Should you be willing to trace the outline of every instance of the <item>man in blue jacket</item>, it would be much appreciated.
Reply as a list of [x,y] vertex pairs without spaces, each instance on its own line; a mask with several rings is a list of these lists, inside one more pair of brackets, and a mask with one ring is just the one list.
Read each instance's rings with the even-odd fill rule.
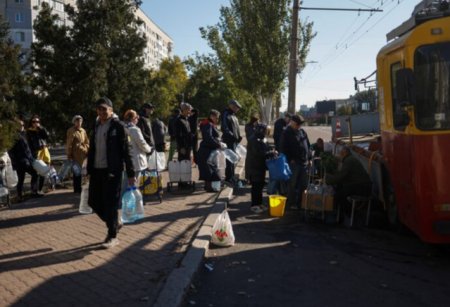
[[[228,108],[223,111],[221,117],[221,121],[222,141],[228,146],[226,147],[234,151],[242,139],[240,132],[239,123],[237,118],[236,113],[242,108],[238,101],[232,99],[229,103]],[[227,160],[226,163],[225,180],[233,184],[235,183],[235,165]]]
[[94,130],[91,136],[89,149],[87,170],[90,177],[89,193],[88,204],[107,226],[108,230],[107,236],[104,242],[104,248],[110,248],[118,245],[117,233],[121,226],[118,219],[118,211],[121,201],[121,186],[123,169],[125,165],[129,186],[133,186],[136,182],[134,169],[130,152],[130,145],[128,135],[123,124],[113,112],[113,104],[108,98],[104,97],[96,101],[97,119]]

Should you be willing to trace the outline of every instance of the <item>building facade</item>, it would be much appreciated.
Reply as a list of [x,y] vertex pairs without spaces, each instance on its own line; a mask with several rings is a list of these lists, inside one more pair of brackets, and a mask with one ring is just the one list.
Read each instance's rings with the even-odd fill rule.
[[146,48],[144,50],[144,56],[145,68],[150,69],[154,69],[158,68],[160,63],[164,59],[172,56],[173,44],[173,40],[160,28],[140,9],[138,9],[135,14],[141,23],[139,27],[140,32],[145,35],[147,42]]
[[[62,25],[72,25],[64,9],[64,4],[70,4],[76,8],[76,0],[0,0],[0,14],[10,23],[10,34],[13,41],[22,46],[23,51],[28,52],[31,46],[36,39],[33,32],[33,27],[34,21],[38,14],[42,3],[47,2],[53,8],[53,12],[59,15],[61,20],[57,21]],[[147,38],[147,45],[144,51],[144,62],[147,69],[159,67],[159,64],[163,59],[171,56],[173,48],[173,40],[161,29],[139,8],[135,13],[136,17],[142,22],[138,30]]]

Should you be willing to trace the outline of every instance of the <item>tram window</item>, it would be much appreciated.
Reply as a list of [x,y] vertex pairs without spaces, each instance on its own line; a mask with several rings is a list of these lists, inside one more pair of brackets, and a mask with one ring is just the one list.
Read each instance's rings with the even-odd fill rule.
[[415,53],[414,64],[414,70],[416,81],[416,112],[415,112],[417,127],[422,130],[450,130],[450,43],[441,43],[439,44],[427,45],[418,48]]
[[408,114],[404,109],[401,104],[402,102],[398,99],[397,94],[397,73],[402,67],[400,61],[391,65],[391,90],[392,96],[393,120],[394,128],[398,130],[404,130],[409,122]]

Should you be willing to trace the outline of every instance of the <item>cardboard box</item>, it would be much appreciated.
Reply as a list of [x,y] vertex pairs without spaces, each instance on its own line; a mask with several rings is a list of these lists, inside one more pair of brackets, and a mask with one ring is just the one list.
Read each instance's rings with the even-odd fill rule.
[[309,194],[307,190],[305,190],[302,196],[302,209],[305,209],[313,211],[333,211],[334,205],[334,199],[333,195],[329,194],[314,194],[310,193]]

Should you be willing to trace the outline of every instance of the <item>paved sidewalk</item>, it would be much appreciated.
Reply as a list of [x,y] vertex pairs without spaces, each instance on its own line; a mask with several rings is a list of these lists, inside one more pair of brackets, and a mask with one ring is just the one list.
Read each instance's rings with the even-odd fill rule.
[[[181,261],[191,239],[209,213],[217,195],[213,193],[203,193],[202,184],[197,183],[197,191],[192,194],[164,194],[161,205],[157,200],[147,202],[145,209],[146,217],[137,223],[124,226],[119,234],[120,246],[110,250],[102,249],[101,244],[106,235],[106,227],[96,215],[82,215],[78,213],[79,197],[67,190],[58,190],[38,199],[32,199],[20,204],[14,205],[12,210],[0,210],[0,306],[66,306],[70,305],[85,306],[101,306],[105,305],[136,306],[152,305],[169,274]],[[198,178],[197,169],[193,168],[193,179]],[[167,182],[167,172],[163,172],[164,182]]]

